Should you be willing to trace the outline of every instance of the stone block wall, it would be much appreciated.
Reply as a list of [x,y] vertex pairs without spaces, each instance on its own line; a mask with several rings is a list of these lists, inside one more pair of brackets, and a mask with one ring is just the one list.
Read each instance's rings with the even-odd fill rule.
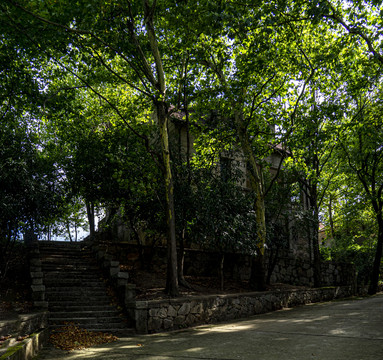
[[101,269],[103,269],[105,274],[109,279],[114,286],[118,293],[121,299],[124,304],[131,302],[135,298],[136,294],[136,285],[129,282],[129,273],[120,270],[120,262],[115,260],[115,255],[110,254],[107,248],[98,244],[90,242],[88,238],[87,244],[95,256]]
[[349,286],[347,287],[332,287],[316,289],[248,293],[224,295],[214,295],[184,298],[144,301],[136,301],[128,305],[129,310],[134,320],[137,333],[145,334],[184,328],[203,324],[214,323],[241,318],[294,306],[323,301],[328,301],[337,298],[347,297],[353,294],[353,288]]
[[[312,268],[309,259],[305,258],[299,258],[288,252],[282,252],[279,257],[271,277],[271,283],[281,283],[305,286],[312,286],[314,282]],[[186,249],[185,254],[184,271],[185,275],[206,276],[218,276],[219,262],[220,256],[217,252],[190,249]],[[322,262],[322,281],[323,286],[331,286],[350,285],[354,286],[356,275],[355,267],[351,264],[345,264],[330,262]],[[224,270],[225,278],[230,278],[235,280],[246,281],[250,278],[251,264],[251,257],[245,254],[225,253]],[[140,265],[138,259],[138,251],[136,245],[126,244],[119,244],[113,243],[107,250],[122,264],[126,264],[128,258],[130,268]],[[148,263],[150,263],[154,271],[166,271],[166,259],[167,251],[165,247],[144,247],[144,254]],[[266,266],[267,264],[267,253],[266,255]]]
[[32,296],[34,307],[37,308],[48,309],[48,303],[45,298],[45,286],[43,283],[43,277],[42,266],[40,258],[40,254],[37,242],[28,244],[29,253],[28,258],[29,256],[29,263],[31,282]]
[[[314,283],[313,272],[311,265],[308,259],[301,259],[288,256],[285,256],[280,258],[275,267],[271,277],[271,283],[283,283],[307,286],[313,286]],[[356,286],[356,270],[354,264],[337,263],[330,261],[326,261],[321,263],[322,286],[334,286],[349,285]]]

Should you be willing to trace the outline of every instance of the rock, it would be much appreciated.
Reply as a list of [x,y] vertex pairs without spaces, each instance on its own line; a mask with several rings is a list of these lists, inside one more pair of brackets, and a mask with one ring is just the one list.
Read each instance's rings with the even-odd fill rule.
[[151,331],[157,331],[161,329],[162,328],[163,320],[157,317],[150,317],[148,321],[148,330]]
[[184,316],[190,313],[190,303],[184,303],[178,311],[178,315]]
[[186,317],[184,316],[181,315],[177,316],[174,320],[174,324],[177,325],[184,325],[185,323],[185,321]]
[[175,308],[171,305],[168,308],[168,309],[167,313],[168,317],[173,317],[173,318],[177,316],[177,312]]
[[34,259],[30,259],[30,265],[32,266],[41,267],[41,260],[37,258],[32,258]]
[[162,319],[167,317],[167,309],[165,308],[153,308],[149,309],[149,316],[152,317],[157,317],[162,318]]
[[163,323],[164,329],[169,329],[173,327],[173,321],[171,319],[167,318],[165,319],[164,319]]
[[30,275],[32,279],[35,278],[41,278],[43,277],[43,273],[40,271],[38,272],[30,272]]
[[195,323],[196,319],[194,315],[190,314],[186,317],[185,322],[185,323],[188,327],[189,326]]
[[196,305],[191,309],[190,313],[193,314],[198,314],[202,313],[203,309],[202,303]]
[[43,283],[43,279],[41,278],[33,278],[32,281],[32,285],[42,285]]
[[164,308],[160,308],[158,312],[158,316],[161,318],[163,318],[163,319],[167,317],[168,313],[167,309],[163,307]]

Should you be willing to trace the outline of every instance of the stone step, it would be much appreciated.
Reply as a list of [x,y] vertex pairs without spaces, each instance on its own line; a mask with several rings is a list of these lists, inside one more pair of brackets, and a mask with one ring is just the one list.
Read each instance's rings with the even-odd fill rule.
[[86,293],[64,294],[52,294],[48,293],[47,292],[46,297],[49,302],[59,301],[64,302],[77,302],[81,303],[81,305],[85,303],[95,303],[99,304],[101,301],[103,305],[105,303],[110,303],[112,302],[110,298],[107,294],[94,294],[96,295]]
[[95,265],[84,264],[84,265],[63,264],[44,264],[43,262],[41,267],[44,272],[57,271],[57,270],[68,271],[73,271],[74,273],[78,272],[89,271],[93,271],[98,272],[99,268]]
[[53,313],[49,319],[49,325],[63,325],[68,322],[72,322],[77,325],[83,326],[87,326],[91,325],[93,329],[94,328],[100,328],[104,327],[105,328],[109,327],[118,328],[122,328],[127,327],[127,323],[123,321],[123,319],[119,317],[75,317],[69,316],[66,318],[55,318]]
[[72,258],[60,257],[54,258],[48,257],[50,258],[42,258],[42,265],[47,265],[74,264],[80,264],[78,265],[89,264],[96,265],[96,261],[90,258],[91,259],[79,258]]
[[51,272],[46,272],[44,278],[47,279],[52,279],[69,280],[75,278],[75,279],[90,280],[97,279],[103,281],[103,276],[101,276],[101,271],[93,272],[71,271],[64,272],[58,271],[49,271]]
[[39,250],[40,254],[59,254],[57,253],[64,254],[91,254],[92,252],[90,249],[77,247],[41,247],[40,245]]
[[40,256],[41,258],[50,257],[56,257],[60,256],[67,257],[72,257],[79,256],[92,257],[93,252],[87,249],[86,250],[76,249],[68,249],[52,248],[50,249],[41,249],[39,250]]
[[80,279],[76,278],[70,279],[57,279],[44,277],[44,285],[47,287],[53,288],[74,287],[79,287],[84,288],[82,287],[95,288],[93,287],[105,288],[105,284],[106,285],[104,281],[96,278],[90,279]]
[[88,264],[88,263],[93,261],[94,265],[97,262],[92,259],[93,258],[85,259],[87,258],[69,257],[65,257],[60,256],[56,257],[51,257],[41,258],[41,263],[44,264]]
[[44,259],[45,258],[52,258],[63,257],[67,258],[80,257],[92,258],[93,257],[93,253],[89,250],[73,249],[55,249],[51,248],[53,249],[40,249],[39,252],[40,254],[40,258]]
[[96,311],[92,310],[84,311],[54,311],[50,310],[50,316],[51,316],[56,319],[60,319],[62,318],[66,319],[71,318],[71,319],[76,318],[114,318],[119,317],[119,312],[118,310],[109,308],[110,309],[105,309]]
[[49,271],[44,269],[44,277],[51,278],[55,278],[53,277],[60,278],[99,278],[97,279],[103,278],[103,274],[102,274],[101,270],[98,269],[94,270],[86,271],[79,269],[80,270],[72,269],[65,269],[65,272],[64,270],[55,268],[56,269],[50,269]]
[[98,297],[101,295],[109,296],[108,289],[104,286],[96,287],[98,286],[65,286],[53,287],[45,286],[45,292],[52,296],[84,296],[86,295],[92,297]]
[[70,262],[86,262],[95,261],[95,257],[91,256],[83,256],[77,255],[67,256],[59,254],[57,255],[45,255],[45,256],[40,254],[40,258],[43,263],[49,263]]
[[80,288],[75,287],[71,287],[53,288],[46,287],[46,294],[50,296],[51,298],[55,296],[59,296],[61,300],[62,296],[88,296],[97,297],[103,295],[107,295],[106,289],[104,288],[90,287],[78,287]]
[[62,304],[60,301],[60,304],[54,305],[49,304],[49,309],[52,313],[63,312],[72,312],[93,311],[108,311],[108,309],[115,309],[114,306],[111,306],[110,303],[101,304],[97,305],[91,305],[88,303],[83,305],[79,304],[76,301],[76,305],[68,305]]
[[107,283],[104,279],[102,274],[93,255],[88,249],[84,248],[84,244],[62,243],[41,243],[39,247],[43,277],[43,282],[46,288],[46,297],[50,314],[49,322],[52,327],[59,329],[66,322],[73,322],[90,331],[106,331],[114,334],[118,332],[131,335],[135,332],[129,326],[128,322],[113,303],[113,299],[108,293]]
[[104,287],[90,287],[86,286],[80,287],[75,286],[75,287],[66,286],[64,287],[46,287],[46,293],[52,295],[52,296],[56,294],[56,295],[61,297],[63,295],[90,295],[94,296],[101,295],[107,295],[107,289]]
[[78,255],[69,256],[65,256],[61,255],[53,256],[49,255],[43,256],[40,255],[40,260],[41,258],[42,263],[57,263],[61,261],[62,262],[95,262],[95,258],[90,256],[82,257]]
[[49,303],[49,308],[57,308],[61,307],[62,309],[75,308],[73,307],[89,308],[92,306],[97,306],[95,307],[103,306],[101,307],[107,306],[111,306],[112,302],[110,298],[108,297],[101,299],[97,299],[97,302],[93,302],[91,301],[87,298],[78,299],[54,300],[50,300]]
[[80,243],[75,244],[73,243],[58,242],[48,243],[39,242],[39,246],[38,247],[40,252],[55,252],[59,251],[63,252],[68,251],[90,251],[88,247],[84,244]]
[[40,247],[41,246],[45,245],[48,246],[83,246],[85,242],[81,241],[76,242],[64,241],[55,241],[41,240],[38,242]]

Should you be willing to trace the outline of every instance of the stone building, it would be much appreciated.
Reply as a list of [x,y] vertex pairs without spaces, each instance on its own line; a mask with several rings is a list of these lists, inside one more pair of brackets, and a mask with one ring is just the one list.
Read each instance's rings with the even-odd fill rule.
[[[282,245],[284,253],[288,253],[295,257],[310,259],[312,255],[310,249],[309,243],[305,235],[304,227],[296,220],[294,204],[291,204],[285,212],[283,218],[278,225],[279,232],[282,230],[286,235],[287,240]],[[169,124],[169,135],[172,140],[173,150],[175,153],[192,158],[196,152],[194,147],[195,139],[193,134],[188,131],[188,126],[185,113],[181,111],[172,113]],[[216,159],[216,171],[223,176],[235,168],[243,175],[238,178],[239,185],[246,191],[250,188],[249,181],[247,174],[246,163],[241,153],[237,148],[230,151],[222,151]],[[143,245],[150,245],[151,241],[145,234],[144,227],[139,227],[133,232],[132,228],[122,220],[115,216],[113,227],[113,237],[116,241],[134,244],[138,241]],[[271,176],[275,176],[279,171],[283,172],[283,159],[288,155],[281,145],[276,145],[264,160],[270,164],[269,169]],[[108,222],[109,212],[103,222]],[[276,233],[272,235],[277,238],[281,233]],[[163,246],[166,240],[164,235],[163,240]],[[272,127],[270,131],[275,131]],[[157,141],[154,138],[153,142]]]

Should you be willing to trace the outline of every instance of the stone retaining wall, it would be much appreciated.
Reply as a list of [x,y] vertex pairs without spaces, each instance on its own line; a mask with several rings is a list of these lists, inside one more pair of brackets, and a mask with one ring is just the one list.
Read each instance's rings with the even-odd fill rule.
[[128,310],[131,316],[134,320],[137,333],[145,334],[184,328],[203,324],[214,323],[247,317],[288,307],[323,301],[328,301],[337,298],[347,297],[353,295],[353,287],[333,287],[314,289],[284,291],[264,292],[259,292],[225,295],[214,295],[195,297],[160,300],[138,301],[128,304]]
[[[281,283],[306,286],[313,286],[314,282],[312,266],[308,258],[300,258],[295,256],[287,251],[281,251],[271,277],[271,283]],[[219,276],[218,272],[220,265],[220,256],[217,252],[191,249],[185,249],[184,275],[201,276]],[[346,264],[327,261],[321,264],[322,286],[346,286],[350,285],[355,286],[356,278],[356,272],[354,264]],[[230,278],[234,280],[246,281],[250,278],[251,268],[251,257],[245,254],[225,253],[224,274],[226,278]],[[137,268],[141,267],[139,259],[137,246],[131,244],[121,243],[108,243],[108,252],[113,255],[115,259],[120,261],[120,264],[127,265],[131,268]],[[144,255],[146,262],[152,266],[153,271],[166,271],[167,248],[163,247],[154,247],[144,246]],[[266,267],[267,267],[269,253],[266,252]]]
[[48,309],[48,303],[45,298],[45,286],[43,283],[43,277],[42,266],[38,244],[38,242],[33,242],[28,244],[29,254],[29,262],[31,282],[32,296],[34,307],[37,308]]

